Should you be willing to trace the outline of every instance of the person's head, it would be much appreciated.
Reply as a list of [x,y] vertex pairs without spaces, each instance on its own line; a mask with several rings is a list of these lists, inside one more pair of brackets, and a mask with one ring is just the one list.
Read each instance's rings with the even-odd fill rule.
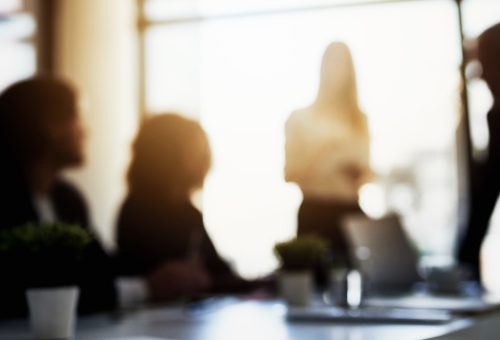
[[83,146],[84,132],[79,118],[77,94],[73,87],[63,80],[54,77],[42,76],[24,80],[14,84],[5,90],[0,96],[0,135],[3,149],[10,153],[11,157],[20,162],[24,166],[29,166],[39,161],[51,162],[54,167],[61,168],[79,165],[83,162]]
[[316,102],[324,106],[330,107],[332,112],[343,112],[348,114],[355,125],[362,124],[364,117],[359,108],[357,92],[356,77],[351,53],[347,45],[341,42],[333,42],[327,47],[323,56],[320,75],[320,85]]
[[497,103],[500,99],[500,23],[498,23],[481,34],[479,38],[478,51],[478,58],[482,67],[482,77],[488,85]]
[[184,198],[188,198],[191,192],[201,187],[208,172],[211,164],[211,155],[207,136],[199,123],[172,113],[148,117],[143,123],[133,144],[133,150],[132,160],[128,175],[129,189],[132,192],[156,193],[169,198],[178,198],[180,194]]
[[355,73],[351,54],[347,45],[340,42],[333,42],[326,49],[323,56],[320,74],[320,81],[319,96],[331,99],[332,103],[339,100],[346,100],[350,101],[357,100],[356,95],[356,86]]

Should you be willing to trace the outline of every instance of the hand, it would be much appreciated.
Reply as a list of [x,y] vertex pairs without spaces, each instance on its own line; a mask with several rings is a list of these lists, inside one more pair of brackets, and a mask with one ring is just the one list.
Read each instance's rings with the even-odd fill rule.
[[210,287],[211,283],[210,277],[199,261],[169,261],[160,266],[147,277],[147,281],[152,299],[155,300],[165,300],[177,298],[194,294],[203,291]]

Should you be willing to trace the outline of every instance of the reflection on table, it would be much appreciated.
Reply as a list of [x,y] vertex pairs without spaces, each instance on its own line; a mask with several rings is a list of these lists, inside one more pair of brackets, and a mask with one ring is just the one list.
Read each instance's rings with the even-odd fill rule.
[[[286,319],[286,307],[282,302],[275,300],[257,300],[225,297],[182,306],[158,306],[79,318],[76,333],[76,340],[93,339],[184,339],[222,340],[247,339],[271,339],[275,340],[286,339],[343,339],[350,340],[424,339],[436,337],[462,329],[472,324],[471,319],[457,319],[448,323],[434,325],[426,324],[395,324],[362,322],[293,322]],[[0,339],[32,339],[27,320],[0,322]]]

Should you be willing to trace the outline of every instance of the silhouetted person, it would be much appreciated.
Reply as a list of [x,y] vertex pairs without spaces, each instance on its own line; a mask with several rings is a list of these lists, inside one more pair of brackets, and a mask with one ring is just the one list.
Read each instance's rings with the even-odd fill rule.
[[[51,77],[38,77],[19,82],[6,89],[0,96],[0,157],[2,161],[0,171],[0,207],[1,211],[0,224],[1,229],[14,227],[31,222],[52,223],[57,221],[89,228],[90,224],[85,200],[76,188],[60,176],[63,170],[81,165],[84,159],[83,151],[84,131],[79,117],[78,96],[72,86],[62,80]],[[81,289],[80,311],[92,311],[110,309],[115,306],[115,292],[110,261],[98,244],[94,243],[85,254],[80,274],[79,285]],[[22,314],[25,310],[25,299],[21,284],[15,276],[5,275],[0,280],[2,298],[0,298],[1,314]]]
[[347,214],[361,212],[358,203],[358,190],[370,173],[369,160],[369,137],[366,119],[358,106],[355,73],[351,55],[347,46],[342,43],[332,43],[328,47],[323,57],[318,95],[313,104],[306,108],[293,112],[286,124],[286,154],[285,177],[287,181],[296,183],[304,194],[298,217],[298,234],[315,233],[327,238],[331,244],[333,255],[337,261],[341,261],[348,265],[347,243],[340,228],[341,218]]
[[482,77],[487,84],[494,98],[493,106],[487,116],[490,139],[488,149],[488,158],[484,163],[476,165],[477,172],[473,186],[470,214],[467,227],[459,249],[459,259],[461,263],[469,266],[475,278],[479,280],[480,272],[480,254],[481,246],[488,229],[489,222],[500,192],[500,24],[497,24],[484,32],[479,38],[478,51],[478,58],[482,67]]
[[130,274],[146,275],[163,263],[175,263],[181,275],[169,278],[171,282],[178,281],[178,292],[182,294],[190,294],[209,289],[208,282],[212,282],[211,289],[230,287],[236,280],[227,264],[220,258],[205,229],[201,212],[191,204],[191,194],[202,186],[210,166],[211,158],[207,137],[199,124],[174,114],[165,114],[149,118],[143,123],[133,145],[133,156],[128,175],[129,192],[120,212],[117,230],[117,241],[121,258]]

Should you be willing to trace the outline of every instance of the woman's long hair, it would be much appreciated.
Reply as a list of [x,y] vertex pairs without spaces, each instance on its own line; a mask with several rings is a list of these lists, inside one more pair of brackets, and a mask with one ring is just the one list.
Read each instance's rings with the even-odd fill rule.
[[365,132],[366,128],[366,119],[358,104],[358,99],[356,77],[351,52],[346,44],[339,42],[334,42],[329,45],[324,54],[322,62],[318,94],[314,104],[330,108],[333,114],[340,114],[338,113],[347,114],[354,130]]
[[64,80],[50,76],[38,76],[17,82],[6,89],[0,96],[0,146],[2,154],[10,154],[14,161],[23,162],[34,158],[45,148],[44,132],[50,124],[72,118],[77,115],[77,93],[71,84]]
[[201,187],[211,165],[211,156],[207,136],[199,123],[172,113],[152,116],[146,119],[141,126],[132,148],[133,153],[131,165],[128,174],[129,192],[134,193],[142,193],[148,195],[160,195],[168,199],[173,194],[182,194],[188,197],[191,191]]
[[25,213],[22,209],[31,198],[25,176],[26,169],[39,155],[46,147],[46,142],[43,131],[52,123],[71,118],[77,115],[77,93],[71,84],[61,79],[49,76],[38,76],[17,82],[6,89],[0,94],[0,185],[1,189],[0,196],[0,204],[7,209],[11,209],[10,215],[14,216],[12,221],[6,223],[23,221]]

